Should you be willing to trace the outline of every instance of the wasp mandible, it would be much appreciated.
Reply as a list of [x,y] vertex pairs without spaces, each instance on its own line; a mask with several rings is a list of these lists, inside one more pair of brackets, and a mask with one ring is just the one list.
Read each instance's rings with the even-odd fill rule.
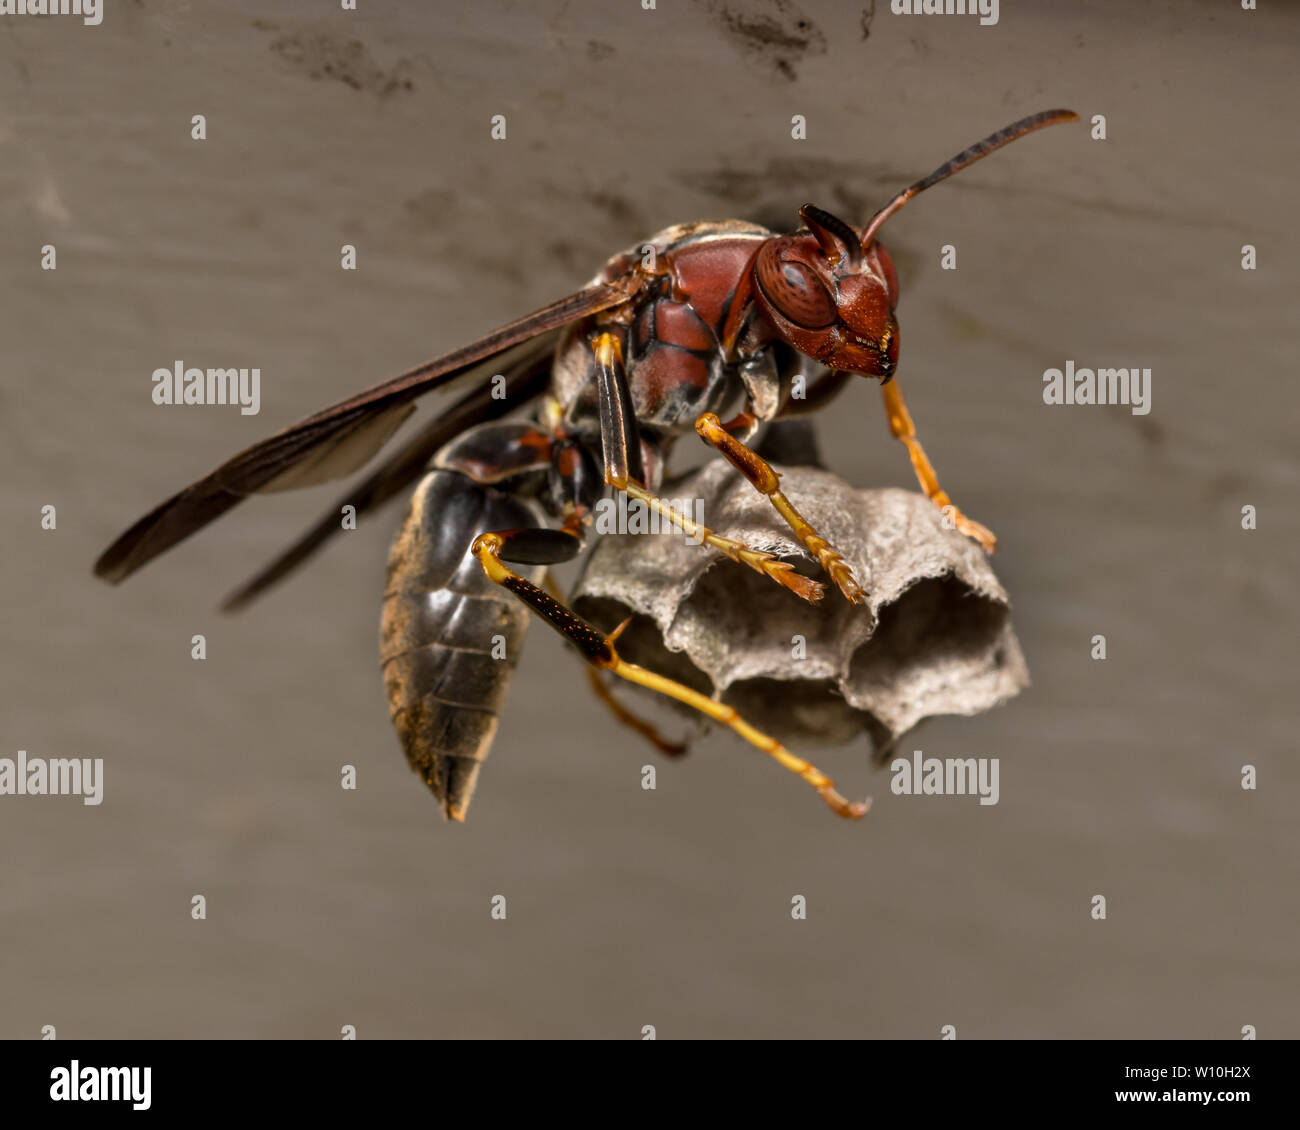
[[[309,416],[235,456],[137,521],[96,561],[95,574],[117,583],[253,494],[310,486],[349,474],[370,460],[414,409],[413,400],[492,361],[502,369],[504,396],[481,382],[411,437],[292,546],[228,599],[224,608],[239,608],[308,559],[340,529],[339,507],[369,512],[418,481],[407,516],[392,546],[383,610],[381,657],[392,718],[407,757],[450,819],[463,820],[493,735],[531,609],[568,639],[591,666],[682,701],[728,727],[808,782],[841,817],[860,818],[867,804],[845,800],[826,776],[720,702],[619,657],[615,639],[575,615],[556,592],[543,588],[545,569],[581,553],[593,506],[609,486],[625,492],[708,546],[815,604],[826,588],[773,556],[715,534],[658,496],[675,440],[694,431],[767,498],[846,600],[856,603],[864,596],[859,579],[781,491],[778,474],[748,443],[766,422],[822,407],[856,374],[880,379],[891,432],[906,446],[923,491],[952,516],[957,529],[992,552],[994,535],[951,504],[922,448],[894,377],[899,355],[898,279],[890,256],[877,238],[882,225],[914,196],[1031,131],[1078,118],[1071,110],[1051,110],[1024,118],[980,141],[901,192],[860,229],[809,203],[800,210],[803,227],[786,236],[738,220],[675,225],[610,260],[592,284],[474,342]],[[802,398],[793,394],[809,360],[820,366]],[[503,420],[507,412],[539,400],[532,421]]]

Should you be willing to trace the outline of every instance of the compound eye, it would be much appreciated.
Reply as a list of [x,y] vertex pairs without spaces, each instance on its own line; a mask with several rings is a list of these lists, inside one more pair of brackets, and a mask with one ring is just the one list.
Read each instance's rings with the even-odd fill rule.
[[796,259],[783,257],[773,254],[761,254],[757,274],[763,293],[775,309],[788,320],[804,328],[813,329],[828,326],[838,319],[834,300],[825,286],[810,267]]

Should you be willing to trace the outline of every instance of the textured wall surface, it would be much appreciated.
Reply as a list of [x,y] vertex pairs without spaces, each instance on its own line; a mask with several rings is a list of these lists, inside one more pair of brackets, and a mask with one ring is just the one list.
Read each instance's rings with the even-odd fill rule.
[[[1300,1035],[1295,666],[1297,515],[1294,75],[1300,8],[1226,3],[1003,3],[997,25],[822,0],[564,1],[408,5],[107,0],[104,20],[0,18],[0,457],[4,615],[0,757],[104,757],[104,803],[0,795],[0,1036],[239,1036],[488,1037],[760,1036],[997,1037]],[[677,220],[736,217],[786,223],[807,199],[858,220],[960,148],[1025,113],[1072,106],[1085,121],[1035,134],[911,203],[886,229],[903,278],[901,384],[946,488],[1001,539],[996,561],[1034,684],[989,715],[932,720],[915,737],[926,755],[1000,757],[1001,802],[895,796],[863,746],[828,748],[818,759],[849,795],[875,794],[865,822],[837,822],[805,787],[729,734],[711,735],[643,792],[640,768],[656,758],[589,696],[578,659],[535,627],[468,824],[449,827],[396,748],[377,668],[377,616],[395,509],[370,522],[242,618],[219,617],[216,601],[335,497],[337,487],[254,500],[114,591],[91,577],[91,562],[115,534],[167,494],[273,429],[576,288],[612,253]],[[889,436],[876,389],[861,381],[822,416],[826,461],[854,486],[913,486],[905,453]],[[261,412],[154,406],[149,374],[175,363],[261,367]],[[1150,367],[1153,410],[1044,404],[1042,371],[1066,363]],[[358,247],[358,271],[339,270],[341,244]],[[342,764],[358,767],[358,790],[339,788]],[[939,269],[942,245],[958,248],[958,270]],[[507,115],[507,140],[489,139],[492,115]],[[1242,245],[1258,247],[1258,270],[1241,270]],[[495,894],[508,897],[507,921],[488,916]],[[57,271],[41,270],[42,245],[57,247]],[[207,920],[191,920],[192,895],[207,896]],[[207,140],[191,140],[192,115],[206,115]]]

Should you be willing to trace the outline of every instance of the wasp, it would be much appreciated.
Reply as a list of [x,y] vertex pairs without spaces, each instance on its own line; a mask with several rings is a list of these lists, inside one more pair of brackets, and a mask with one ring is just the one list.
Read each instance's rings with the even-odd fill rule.
[[[225,609],[239,609],[308,559],[340,529],[339,508],[351,505],[360,516],[417,484],[390,553],[381,629],[381,659],[391,716],[406,756],[450,820],[463,821],[491,743],[530,615],[537,615],[570,641],[590,666],[596,687],[617,713],[669,751],[652,729],[619,706],[598,674],[602,671],[677,699],[729,728],[805,780],[841,817],[860,818],[868,804],[847,801],[821,771],[745,721],[734,709],[619,656],[616,630],[607,634],[577,616],[545,577],[546,569],[582,553],[594,506],[610,487],[622,491],[703,544],[816,604],[828,586],[793,569],[791,563],[714,533],[658,494],[676,440],[694,431],[766,497],[828,579],[851,604],[863,600],[862,582],[780,489],[780,475],[749,444],[766,423],[823,407],[855,374],[880,380],[891,434],[905,445],[924,493],[990,553],[995,536],[952,505],[919,441],[895,377],[900,347],[897,272],[877,234],[910,199],[1016,139],[1046,126],[1078,119],[1070,110],[1050,110],[1024,118],[972,145],[894,197],[861,229],[810,203],[800,209],[801,227],[785,236],[739,220],[677,225],[610,259],[591,284],[471,343],[307,417],[239,453],[138,520],[100,556],[94,572],[115,584],[255,493],[301,488],[342,477],[370,462],[411,412],[416,398],[490,365],[499,369],[492,382],[471,381],[469,390],[389,455],[297,541],[227,600]],[[504,419],[514,409],[536,402],[529,419]]]

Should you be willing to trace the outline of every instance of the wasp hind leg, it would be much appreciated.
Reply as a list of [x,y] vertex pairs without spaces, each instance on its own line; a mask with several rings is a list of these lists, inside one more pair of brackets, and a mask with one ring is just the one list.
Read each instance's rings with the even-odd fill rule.
[[640,734],[662,754],[669,757],[680,757],[688,752],[687,742],[673,742],[664,737],[653,723],[639,716],[622,704],[615,696],[597,667],[588,666],[586,670],[592,691],[609,710],[618,722]]
[[[664,737],[653,723],[637,715],[622,704],[615,696],[605,681],[600,670],[592,666],[586,666],[586,671],[591,689],[619,723],[637,732],[665,756],[676,757],[685,755],[689,750],[686,741],[674,742]],[[546,590],[557,602],[565,603],[564,595],[549,574],[542,580]]]
[[548,545],[558,550],[557,537],[568,537],[560,531],[540,530],[511,530],[480,534],[470,548],[490,580],[513,593],[577,648],[585,660],[596,670],[609,671],[620,678],[674,698],[726,726],[809,784],[838,815],[854,820],[865,815],[870,802],[850,802],[837,792],[832,781],[811,763],[792,754],[776,740],[747,723],[735,709],[710,698],[682,684],[624,660],[618,655],[615,645],[620,629],[608,636],[578,616],[562,602],[509,569],[504,560],[542,564],[537,555]]

